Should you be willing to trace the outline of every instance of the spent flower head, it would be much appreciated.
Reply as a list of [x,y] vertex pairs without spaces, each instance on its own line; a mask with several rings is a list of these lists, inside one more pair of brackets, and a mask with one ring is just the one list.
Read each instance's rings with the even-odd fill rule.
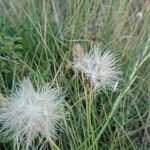
[[73,69],[76,71],[80,71],[84,73],[87,79],[89,79],[93,88],[96,89],[106,90],[107,89],[112,89],[116,88],[116,86],[119,80],[119,76],[121,73],[116,65],[117,61],[115,58],[114,54],[107,50],[105,51],[101,50],[101,48],[97,46],[93,46],[89,52],[90,53],[80,53],[76,54],[72,63]]
[[19,88],[8,98],[8,102],[7,103],[4,107],[0,107],[0,124],[2,124],[0,131],[4,138],[8,140],[13,140],[14,145],[14,149],[18,149],[25,143],[27,149],[34,144],[34,140],[38,137],[45,138],[48,140],[51,140],[56,137],[56,130],[61,119],[65,117],[62,101],[63,98],[60,93],[60,89],[52,89],[47,85],[46,85],[42,87],[38,87],[35,91],[29,79],[24,79],[20,84]]

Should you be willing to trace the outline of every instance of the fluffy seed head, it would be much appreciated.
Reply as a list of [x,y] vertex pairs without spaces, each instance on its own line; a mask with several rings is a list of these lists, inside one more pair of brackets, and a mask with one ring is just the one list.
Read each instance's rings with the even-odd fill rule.
[[18,149],[25,143],[27,149],[34,144],[34,140],[38,137],[45,138],[48,140],[52,140],[52,138],[54,138],[56,134],[56,129],[61,119],[63,119],[65,116],[63,108],[62,99],[59,89],[52,89],[47,85],[46,85],[42,87],[38,87],[35,91],[29,79],[24,79],[21,83],[19,87],[14,94],[13,94],[8,98],[8,102],[4,107],[0,107],[0,124],[2,124],[2,126],[0,132],[6,140],[13,140],[14,145],[14,149]]
[[111,52],[107,51],[102,51],[98,46],[97,48],[96,46],[92,48],[89,53],[82,53],[82,55],[77,54],[73,61],[72,65],[75,71],[80,71],[84,73],[86,77],[90,80],[93,88],[96,89],[103,89],[101,90],[110,89],[116,89],[116,83],[118,83],[120,72],[117,66],[116,67],[116,62],[117,62],[114,55]]

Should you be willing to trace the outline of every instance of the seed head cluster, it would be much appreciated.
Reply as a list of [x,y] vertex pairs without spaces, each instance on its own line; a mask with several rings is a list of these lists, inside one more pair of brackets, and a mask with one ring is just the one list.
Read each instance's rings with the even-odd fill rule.
[[81,53],[76,55],[73,60],[72,65],[75,71],[80,71],[84,73],[87,79],[89,79],[91,83],[93,88],[96,89],[106,90],[107,89],[113,89],[117,82],[118,84],[120,72],[116,64],[117,60],[115,58],[114,54],[113,54],[107,50],[108,51],[102,51],[98,46],[97,48],[96,46],[92,48],[89,53]]
[[20,84],[19,88],[8,98],[8,100],[7,104],[0,108],[0,122],[2,125],[0,132],[6,140],[13,140],[14,145],[14,149],[20,149],[21,145],[25,144],[27,150],[33,144],[35,139],[38,137],[46,138],[48,140],[52,140],[52,138],[55,138],[56,134],[56,130],[61,121],[65,116],[65,115],[62,102],[62,97],[60,93],[60,89],[52,89],[47,85],[42,86],[44,87],[39,87],[35,90],[32,85],[30,80],[28,79],[24,79]]

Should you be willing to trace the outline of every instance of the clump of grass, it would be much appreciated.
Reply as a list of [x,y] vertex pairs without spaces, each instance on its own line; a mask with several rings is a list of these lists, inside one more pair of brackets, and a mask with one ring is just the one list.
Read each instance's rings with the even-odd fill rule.
[[[58,132],[59,137],[55,142],[57,149],[96,149],[149,149],[150,142],[149,131],[149,125],[150,111],[148,97],[149,88],[148,85],[149,75],[148,66],[150,38],[149,35],[149,1],[147,0],[141,2],[137,0],[133,1],[114,1],[110,0],[106,1],[81,1],[45,0],[41,1],[33,0],[24,0],[20,2],[19,0],[12,0],[6,1],[2,0],[0,3],[0,29],[1,33],[0,38],[0,85],[3,95],[8,96],[14,89],[16,82],[26,76],[30,76],[33,83],[43,83],[52,81],[52,85],[65,87],[67,93],[66,98],[67,103],[66,108],[70,115],[66,122],[65,132]],[[73,46],[77,41],[86,50],[90,49],[91,44],[101,43],[105,47],[115,53],[120,59],[123,82],[119,86],[119,90],[115,92],[107,91],[98,91],[96,95],[89,94],[88,99],[92,101],[90,109],[92,105],[91,114],[87,114],[85,103],[86,96],[84,92],[83,81],[83,77],[79,75],[74,76],[74,70],[66,68],[68,60],[73,60]],[[91,118],[91,128],[87,137],[87,116]],[[12,145],[11,141],[6,143],[2,140],[2,144],[5,149],[11,149]],[[44,144],[44,147],[48,147],[47,141]],[[140,18],[137,17],[140,12]],[[55,149],[56,147],[51,148]]]

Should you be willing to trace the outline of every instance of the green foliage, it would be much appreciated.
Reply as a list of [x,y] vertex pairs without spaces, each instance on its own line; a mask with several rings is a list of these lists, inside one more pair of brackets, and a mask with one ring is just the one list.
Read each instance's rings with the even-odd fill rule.
[[[51,149],[55,149],[72,150],[100,150],[114,150],[118,149],[125,150],[139,149],[144,150],[148,150],[150,146],[149,126],[150,110],[148,98],[149,62],[149,29],[150,19],[149,15],[150,9],[149,0],[141,1],[138,0],[134,1],[95,0],[91,1],[87,0],[55,0],[10,0],[6,1],[2,0],[0,2],[0,82],[0,87],[1,91],[4,95],[8,95],[13,90],[17,82],[26,76],[30,76],[33,82],[52,82],[53,86],[61,86],[66,93],[66,109],[70,114],[67,119],[65,127],[63,132],[58,133],[59,138],[55,141],[56,145],[51,144]],[[122,76],[123,80],[119,86],[119,90],[113,93],[109,91],[105,92],[100,91],[94,95],[89,93],[88,98],[89,103],[91,118],[90,133],[87,133],[87,117],[85,95],[81,75],[74,75],[73,70],[67,68],[69,62],[73,57],[73,47],[74,43],[79,43],[86,52],[90,49],[91,44],[100,43],[107,49],[109,49],[117,55],[123,74]],[[11,140],[8,144],[3,142],[4,149],[11,149]],[[142,12],[142,20],[136,17],[137,12]],[[90,115],[88,119],[90,120]]]

